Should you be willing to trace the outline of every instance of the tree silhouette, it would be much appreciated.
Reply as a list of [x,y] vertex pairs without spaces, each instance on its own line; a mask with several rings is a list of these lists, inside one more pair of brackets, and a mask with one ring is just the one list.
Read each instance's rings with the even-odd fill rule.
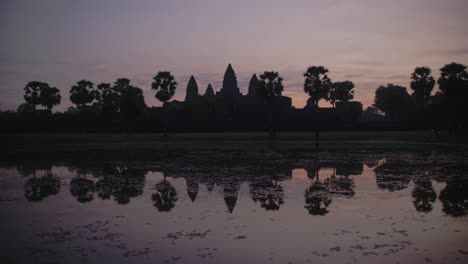
[[260,75],[259,88],[259,95],[266,99],[268,105],[269,111],[270,136],[274,136],[275,130],[273,123],[273,97],[281,96],[284,88],[282,82],[284,78],[280,77],[278,72],[270,71],[266,71]]
[[440,69],[441,75],[438,81],[439,86],[440,90],[446,94],[450,98],[455,98],[458,96],[466,96],[467,92],[467,88],[468,77],[467,66],[460,64],[456,63],[452,63],[446,65]]
[[344,81],[342,82],[335,82],[331,84],[330,94],[329,97],[331,103],[335,108],[335,102],[338,101],[343,102],[347,102],[353,99],[354,97],[354,83],[350,81]]
[[52,106],[56,105],[60,104],[61,100],[60,91],[55,87],[51,87],[47,84],[42,91],[40,97],[40,105],[44,106],[49,111],[54,107]]
[[467,66],[461,64],[455,63],[451,63],[446,65],[440,69],[441,75],[437,82],[438,82],[440,90],[445,94],[448,101],[449,112],[450,116],[448,118],[450,119],[452,128],[457,128],[462,125],[464,120],[466,125],[468,114],[468,108],[466,104],[466,98],[468,98],[468,77]]
[[142,113],[146,107],[145,100],[143,96],[143,92],[141,89],[130,84],[130,80],[124,78],[120,78],[115,83],[115,89],[120,91],[120,112],[126,115],[137,115]]
[[[172,98],[175,93],[177,87],[177,83],[171,73],[167,71],[158,72],[153,79],[152,85],[152,89],[156,90],[155,97],[164,104],[165,103]],[[165,114],[163,118],[163,123],[164,135],[167,135],[166,116]]]
[[412,100],[405,87],[403,87],[398,85],[390,84],[382,85],[378,87],[375,93],[374,103],[374,107],[381,111],[385,113],[386,117],[393,119],[400,119],[409,113],[407,112],[410,111],[412,106]]
[[205,92],[204,96],[208,96],[208,97],[216,95],[214,93],[214,91],[212,87],[211,84],[208,84],[207,88]]
[[40,97],[41,91],[46,84],[42,82],[34,81],[29,81],[24,88],[25,93],[24,98],[26,102],[27,103],[34,106],[35,110],[36,106],[40,104]]
[[278,72],[270,71],[265,71],[264,73],[260,75],[259,88],[260,94],[268,100],[270,100],[274,97],[277,96],[281,96],[284,88],[282,83],[283,79],[284,78],[280,77]]
[[23,103],[18,106],[17,111],[19,113],[30,113],[35,111],[35,106],[29,103]]
[[96,91],[93,90],[94,86],[94,84],[90,81],[85,80],[81,80],[71,87],[70,94],[70,100],[73,104],[77,105],[78,109],[85,105],[91,103],[95,98],[96,100],[97,95]]
[[321,99],[329,100],[329,94],[331,86],[331,81],[327,75],[328,70],[322,66],[310,66],[307,70],[303,75],[305,77],[304,86],[304,91],[309,94],[310,97],[313,101],[315,107],[318,107],[318,104]]
[[60,91],[55,87],[50,87],[49,84],[43,82],[31,81],[26,85],[24,89],[25,93],[24,98],[26,102],[34,106],[41,105],[46,109],[50,111],[54,105],[60,104],[61,100]]
[[416,67],[414,71],[411,76],[411,88],[414,92],[412,94],[418,106],[423,106],[427,104],[429,100],[432,91],[435,85],[435,81],[431,74],[431,69],[423,66],[424,67]]
[[160,101],[164,103],[171,99],[175,93],[175,91],[177,87],[177,83],[171,73],[166,71],[161,71],[163,72],[158,72],[156,76],[152,79],[154,80],[151,85],[152,85],[152,89],[156,90],[156,92],[155,97]]
[[109,114],[118,112],[120,105],[120,91],[116,90],[116,87],[112,86],[108,83],[100,83],[97,87],[98,92],[97,93],[97,100],[102,112],[106,114]]

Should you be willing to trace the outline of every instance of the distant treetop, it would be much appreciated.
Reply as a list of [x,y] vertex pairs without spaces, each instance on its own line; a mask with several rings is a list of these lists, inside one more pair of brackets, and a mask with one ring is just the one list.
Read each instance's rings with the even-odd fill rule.
[[156,90],[156,92],[155,97],[160,101],[164,103],[171,99],[175,93],[176,87],[177,89],[177,83],[171,73],[166,71],[161,71],[157,73],[157,75],[152,79],[154,80],[151,85],[152,89]]
[[278,72],[270,71],[265,71],[264,73],[260,75],[259,87],[260,87],[259,91],[262,96],[268,98],[270,98],[276,96],[281,96],[283,91],[284,87],[282,83],[283,79],[279,74]]
[[310,66],[307,70],[303,75],[305,77],[304,86],[304,91],[309,94],[310,98],[313,100],[315,107],[318,107],[318,102],[322,99],[329,100],[329,94],[331,86],[331,81],[327,74],[329,70],[322,66]]
[[424,67],[416,67],[414,71],[411,76],[411,86],[410,86],[413,91],[413,95],[417,104],[421,106],[426,104],[429,100],[432,91],[435,85],[435,81],[431,74],[431,69],[423,66]]

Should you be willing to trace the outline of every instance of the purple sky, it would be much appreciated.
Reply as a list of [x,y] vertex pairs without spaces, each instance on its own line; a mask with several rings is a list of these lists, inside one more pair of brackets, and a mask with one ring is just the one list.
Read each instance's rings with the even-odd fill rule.
[[160,105],[150,88],[150,84],[157,71],[170,70],[180,84],[174,99],[184,99],[187,81],[192,73],[196,78],[202,94],[209,82],[217,92],[220,88],[223,75],[228,63],[232,63],[237,75],[241,91],[246,94],[248,82],[252,74],[270,70],[278,71],[284,79],[285,95],[292,96],[295,107],[302,107],[308,98],[303,91],[303,73],[310,65],[323,65],[329,69],[332,80],[351,80],[356,84],[355,97],[367,106],[372,104],[374,92],[378,85],[391,82],[409,87],[409,77],[414,67],[423,65],[431,67],[437,79],[442,66],[453,61],[468,65],[468,1],[464,0],[340,0],[328,1],[296,0],[282,1],[270,0],[260,1],[248,0],[224,1],[220,0],[122,1],[111,0],[49,1],[1,0],[0,5],[0,33],[1,37],[0,62],[0,110],[15,109],[23,100],[23,86],[30,80],[45,81],[61,90],[63,101],[58,110],[63,110],[70,106],[68,91],[75,82],[82,79],[88,79],[94,82],[114,82],[117,77],[125,77],[144,90],[147,106]]

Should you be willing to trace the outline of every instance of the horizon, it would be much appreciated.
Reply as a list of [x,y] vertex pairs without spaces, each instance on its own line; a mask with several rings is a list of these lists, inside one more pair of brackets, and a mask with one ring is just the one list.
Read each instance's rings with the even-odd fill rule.
[[[468,13],[468,2],[460,0],[444,1],[399,1],[388,3],[381,1],[336,1],[323,3],[315,1],[296,1],[286,4],[275,1],[255,1],[223,2],[209,0],[201,2],[174,1],[170,3],[157,1],[139,1],[139,6],[119,1],[81,2],[25,1],[3,1],[0,5],[0,33],[5,36],[0,57],[0,89],[1,93],[0,110],[15,110],[23,101],[23,89],[28,81],[45,81],[61,90],[62,102],[54,111],[64,111],[71,105],[68,92],[73,84],[82,79],[90,80],[96,85],[101,82],[113,83],[119,77],[129,78],[134,85],[142,89],[148,107],[161,105],[151,89],[152,78],[159,71],[171,71],[179,85],[172,100],[183,101],[187,84],[191,74],[195,77],[202,95],[210,82],[215,92],[220,90],[224,72],[229,63],[233,64],[241,93],[246,94],[250,76],[269,70],[277,71],[284,79],[284,95],[292,98],[293,107],[302,108],[309,97],[303,90],[303,74],[310,65],[323,65],[329,70],[329,77],[334,81],[350,80],[355,83],[355,101],[361,101],[365,107],[372,105],[375,89],[380,85],[392,83],[404,86],[409,91],[410,75],[416,66],[429,66],[432,70],[432,76],[437,80],[440,68],[452,61],[468,65]],[[327,102],[321,101],[320,106],[332,106]],[[318,11],[313,16],[307,11]]]

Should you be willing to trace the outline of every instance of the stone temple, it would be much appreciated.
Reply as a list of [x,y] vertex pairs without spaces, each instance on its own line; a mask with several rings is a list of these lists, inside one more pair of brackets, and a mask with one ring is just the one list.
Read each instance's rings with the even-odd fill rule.
[[302,129],[310,127],[316,127],[322,124],[329,124],[333,121],[345,123],[352,119],[355,121],[357,114],[350,117],[349,106],[356,102],[343,104],[337,103],[337,108],[312,108],[297,109],[293,107],[291,98],[284,96],[274,96],[269,103],[259,93],[259,81],[255,73],[250,80],[247,94],[245,95],[240,92],[235,71],[230,63],[225,71],[221,89],[215,92],[210,83],[204,91],[200,91],[195,77],[191,76],[186,89],[185,101],[173,101],[164,103],[163,108],[167,117],[166,123],[174,130],[186,131],[195,130],[199,131],[226,130],[261,130],[271,126],[271,120],[274,119],[275,127],[279,129],[283,128],[292,129]]
[[[186,96],[184,102],[174,101],[166,103],[164,106],[170,109],[194,106],[199,106],[199,104],[208,103],[212,104],[216,109],[222,112],[227,112],[227,114],[233,115],[244,109],[258,108],[260,107],[264,109],[265,105],[262,99],[258,94],[259,81],[255,73],[253,75],[250,81],[247,95],[243,95],[240,91],[235,72],[231,64],[229,64],[225,72],[222,85],[219,91],[215,92],[210,83],[203,94],[200,94],[197,82],[193,76],[191,76],[186,89]],[[292,103],[291,98],[283,96],[279,96],[273,99],[273,106],[276,110],[274,111],[288,111],[292,109]]]

